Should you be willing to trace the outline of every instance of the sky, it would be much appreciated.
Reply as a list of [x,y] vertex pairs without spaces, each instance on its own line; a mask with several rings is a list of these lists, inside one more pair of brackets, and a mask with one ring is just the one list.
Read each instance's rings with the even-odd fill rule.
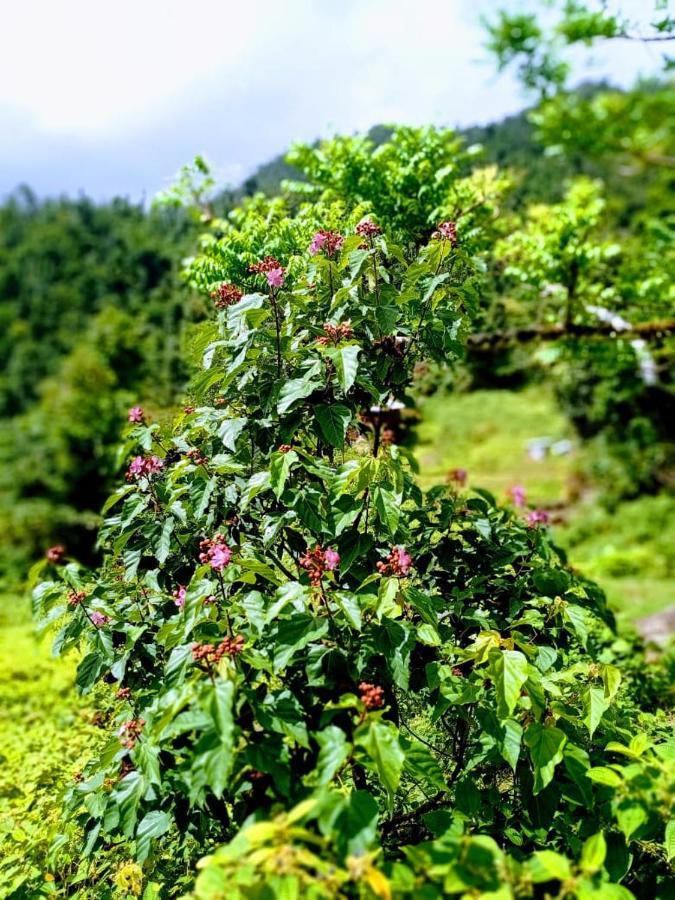
[[[511,74],[498,75],[484,48],[485,36],[479,17],[509,3],[490,0],[199,0],[119,0],[108,4],[89,0],[7,0],[3,3],[0,33],[0,198],[24,182],[41,196],[86,193],[99,201],[117,195],[145,201],[169,184],[180,167],[199,153],[211,163],[219,184],[237,185],[258,166],[283,151],[294,141],[365,130],[377,123],[432,124],[458,126],[486,123],[522,109],[527,100]],[[576,78],[607,75],[618,84],[629,84],[637,75],[658,69],[658,57],[649,45],[620,43],[594,54],[595,69],[579,65]],[[623,9],[643,5],[648,0],[624,0]]]

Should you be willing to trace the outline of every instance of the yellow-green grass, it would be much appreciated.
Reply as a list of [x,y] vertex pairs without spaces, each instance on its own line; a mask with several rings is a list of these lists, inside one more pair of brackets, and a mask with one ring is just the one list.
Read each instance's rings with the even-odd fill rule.
[[20,886],[27,881],[48,886],[52,876],[45,861],[50,840],[59,827],[60,794],[100,741],[101,732],[91,724],[91,711],[77,695],[74,686],[75,660],[56,660],[51,657],[49,642],[37,642],[30,620],[27,601],[13,596],[0,597],[0,811],[0,896],[35,896],[31,893],[23,894]]
[[425,399],[421,405],[422,420],[417,430],[416,456],[420,466],[421,481],[426,486],[443,481],[448,471],[457,468],[468,469],[470,484],[488,489],[501,500],[510,486],[524,484],[533,503],[554,503],[565,499],[568,492],[568,482],[573,472],[575,452],[565,456],[548,455],[539,463],[528,458],[527,441],[540,436],[558,440],[571,437],[571,432],[565,418],[557,409],[550,393],[546,388],[536,386],[522,391],[484,390],[457,395],[440,393]]

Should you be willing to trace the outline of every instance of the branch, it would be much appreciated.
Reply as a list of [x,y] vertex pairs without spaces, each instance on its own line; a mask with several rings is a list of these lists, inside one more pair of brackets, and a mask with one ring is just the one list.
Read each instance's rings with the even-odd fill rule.
[[489,353],[520,344],[524,344],[535,341],[552,341],[567,337],[620,337],[650,339],[657,339],[675,332],[675,319],[665,319],[637,324],[629,328],[618,330],[609,323],[601,322],[590,324],[556,324],[540,326],[531,326],[495,332],[479,332],[469,335],[467,342],[470,353]]

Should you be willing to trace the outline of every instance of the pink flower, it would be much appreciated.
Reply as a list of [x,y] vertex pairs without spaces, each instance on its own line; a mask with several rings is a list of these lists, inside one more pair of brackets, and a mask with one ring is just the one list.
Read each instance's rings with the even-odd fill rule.
[[535,528],[540,525],[548,524],[550,517],[547,511],[542,509],[537,509],[528,513],[524,519],[529,528]]
[[127,470],[126,477],[128,481],[140,479],[142,477],[150,477],[160,472],[164,466],[164,461],[155,455],[148,457],[136,456],[132,461]]
[[404,577],[408,575],[412,566],[412,556],[401,546],[392,548],[386,561],[377,563],[376,567],[380,574],[385,576]]
[[305,553],[299,560],[299,565],[308,572],[310,582],[313,587],[319,587],[323,576],[326,571],[334,571],[340,563],[340,558],[338,553],[331,549],[325,550],[318,545],[312,550],[307,549]]
[[285,275],[283,267],[278,267],[267,272],[267,281],[270,286],[279,288],[283,286],[285,278]]
[[438,230],[433,233],[432,238],[439,240],[448,240],[454,248],[457,243],[457,232],[456,223],[452,221],[446,221],[438,224]]
[[45,554],[48,561],[53,564],[57,564],[62,562],[65,555],[65,548],[61,545],[56,545],[48,549]]
[[211,539],[206,539],[200,543],[201,552],[199,558],[202,563],[208,563],[215,571],[221,571],[231,562],[232,552],[227,544],[222,533],[218,533]]
[[92,612],[90,617],[93,624],[98,628],[106,625],[110,622],[110,618],[106,615],[97,611]]
[[324,559],[326,567],[329,571],[333,571],[339,566],[340,562],[340,557],[336,550],[331,549],[327,549],[324,554]]
[[464,485],[466,482],[468,477],[468,473],[466,469],[462,468],[458,468],[451,470],[448,474],[449,479],[459,485]]
[[342,249],[344,241],[343,236],[338,233],[321,229],[314,234],[309,250],[312,255],[316,255],[319,251],[324,250],[328,257],[333,256]]
[[181,585],[173,592],[173,596],[177,607],[180,608],[184,607],[187,592],[186,587]]
[[142,423],[144,420],[144,410],[139,406],[135,406],[128,410],[128,421],[131,423]]
[[508,489],[507,493],[516,507],[523,507],[526,502],[526,492],[524,487],[520,485],[514,485]]
[[310,246],[309,251],[311,255],[316,255],[321,249],[326,242],[326,232],[320,231],[315,233],[312,239]]
[[381,227],[367,219],[359,223],[356,227],[356,233],[361,236],[369,237],[373,237],[381,233]]

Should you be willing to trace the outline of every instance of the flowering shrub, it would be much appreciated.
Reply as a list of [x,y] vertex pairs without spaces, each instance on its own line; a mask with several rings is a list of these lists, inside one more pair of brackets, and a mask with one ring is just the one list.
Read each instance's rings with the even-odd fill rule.
[[[185,855],[230,841],[205,867],[196,889],[198,897],[259,896],[262,884],[275,896],[439,896],[503,889],[499,896],[532,895],[550,881],[561,895],[631,897],[618,883],[637,859],[635,877],[658,888],[666,877],[666,802],[626,824],[596,771],[613,766],[609,747],[633,739],[637,720],[632,677],[612,662],[613,623],[600,590],[571,573],[548,537],[544,515],[535,511],[525,523],[483,491],[459,492],[467,473],[455,473],[455,486],[420,491],[411,454],[383,432],[383,410],[404,404],[414,365],[421,358],[440,361],[460,352],[481,274],[479,233],[462,242],[461,217],[404,232],[400,214],[377,221],[361,196],[305,203],[290,217],[279,201],[255,201],[210,235],[190,270],[191,281],[216,299],[216,319],[202,337],[204,370],[171,430],[134,420],[129,430],[129,480],[106,503],[103,567],[93,575],[63,558],[49,560],[49,578],[35,589],[36,608],[46,620],[65,619],[55,643],[59,652],[82,646],[77,682],[84,693],[102,679],[118,686],[110,743],[66,797],[66,815],[83,827],[85,856],[114,841],[132,841],[137,861],[149,866],[165,840],[179,841]],[[656,747],[665,716],[642,719]],[[645,859],[635,848],[636,840],[655,848]]]

